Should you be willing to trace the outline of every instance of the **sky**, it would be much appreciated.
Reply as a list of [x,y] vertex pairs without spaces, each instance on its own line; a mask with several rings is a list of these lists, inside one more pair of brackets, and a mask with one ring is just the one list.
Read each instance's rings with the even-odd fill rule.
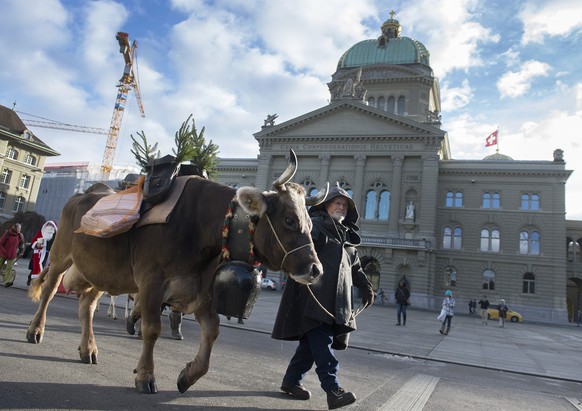
[[[15,109],[23,120],[47,120],[82,126],[109,129],[124,61],[115,38],[117,31],[127,32],[131,42],[137,41],[135,68],[145,115],[142,119],[133,91],[124,112],[114,163],[118,165],[136,164],[131,151],[131,136],[143,131],[151,144],[156,141],[163,156],[172,152],[175,133],[191,114],[199,132],[204,128],[206,139],[218,145],[220,158],[256,158],[260,148],[252,135],[260,130],[268,114],[278,114],[278,124],[329,104],[328,84],[342,54],[358,41],[378,38],[381,25],[393,10],[403,29],[401,35],[421,41],[431,53],[430,64],[441,86],[442,129],[448,132],[453,159],[481,159],[498,151],[517,160],[552,160],[554,149],[563,149],[567,169],[574,170],[565,187],[567,219],[582,219],[582,148],[580,144],[582,121],[582,2],[578,0],[438,0],[141,0],[1,0],[0,7],[0,104]],[[102,164],[106,135],[30,127],[34,134],[62,155],[47,159],[47,163],[85,161]],[[485,139],[499,128],[499,146],[485,147]]]

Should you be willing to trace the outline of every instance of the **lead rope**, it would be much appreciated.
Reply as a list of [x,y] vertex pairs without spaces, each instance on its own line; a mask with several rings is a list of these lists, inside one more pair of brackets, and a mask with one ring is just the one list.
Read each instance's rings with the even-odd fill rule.
[[265,216],[273,233],[273,234],[279,245],[285,254],[280,264],[280,268],[279,271],[281,271],[283,267],[284,262],[288,255],[294,252],[309,246],[313,245],[313,243],[307,243],[292,250],[288,251],[287,252],[285,248],[277,235],[277,234],[270,220],[269,216],[266,213]]
[[[313,243],[307,243],[292,250],[287,251],[280,240],[267,214],[265,214],[267,220],[275,238],[281,248],[285,254],[281,262],[279,270],[282,270],[283,263],[288,255],[303,248],[310,246]],[[335,316],[326,309],[320,302],[314,294],[309,285],[306,286],[315,301],[325,313],[331,317],[335,322]],[[363,310],[364,312],[364,307],[360,307],[351,313],[351,317],[356,318]]]

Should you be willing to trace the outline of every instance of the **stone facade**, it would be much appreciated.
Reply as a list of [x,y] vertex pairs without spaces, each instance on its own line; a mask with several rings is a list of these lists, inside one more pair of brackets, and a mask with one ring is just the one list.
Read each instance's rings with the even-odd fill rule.
[[48,146],[27,129],[16,113],[10,109],[0,105],[0,221],[6,221],[12,218],[16,212],[34,211],[41,180],[43,175],[43,169],[46,157],[60,155]]
[[[394,290],[400,278],[406,275],[411,285],[413,306],[428,309],[438,309],[445,290],[452,290],[456,298],[459,312],[468,312],[468,301],[486,294],[493,304],[504,298],[510,307],[530,320],[560,322],[571,320],[568,311],[578,310],[582,284],[582,266],[579,248],[574,261],[567,262],[565,245],[568,231],[573,243],[582,238],[582,226],[569,233],[565,216],[565,183],[571,173],[566,167],[561,150],[555,150],[553,161],[517,161],[498,153],[481,160],[457,160],[451,158],[447,133],[440,128],[440,94],[438,82],[428,65],[412,61],[408,64],[363,64],[358,67],[343,67],[344,55],[329,85],[331,99],[328,105],[280,124],[269,121],[254,136],[260,145],[260,154],[254,164],[234,159],[222,159],[219,168],[219,181],[231,185],[253,185],[266,190],[286,166],[290,148],[298,155],[299,167],[293,181],[303,184],[309,194],[328,183],[338,183],[351,194],[360,212],[359,224],[363,240],[360,250],[365,269],[376,289],[382,289],[392,303]],[[421,47],[423,62],[429,62],[426,50]],[[399,22],[390,20],[393,27]]]

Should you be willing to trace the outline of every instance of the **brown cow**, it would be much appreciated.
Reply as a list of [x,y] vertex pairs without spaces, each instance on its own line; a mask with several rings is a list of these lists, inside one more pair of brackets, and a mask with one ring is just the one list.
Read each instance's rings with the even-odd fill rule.
[[[273,184],[277,191],[263,192],[253,187],[244,187],[237,189],[199,178],[190,179],[168,223],[143,226],[109,238],[100,238],[74,232],[79,228],[81,218],[100,198],[112,192],[103,185],[95,185],[84,194],[73,196],[64,207],[57,235],[51,251],[51,263],[33,284],[29,293],[32,300],[41,301],[27,331],[27,341],[40,344],[44,334],[47,308],[65,272],[65,287],[79,295],[79,316],[82,332],[79,350],[81,362],[97,364],[98,351],[92,325],[93,315],[98,298],[106,291],[113,295],[139,292],[142,317],[143,348],[136,370],[135,386],[140,393],[156,393],[153,350],[161,331],[160,307],[166,303],[185,313],[194,313],[201,329],[199,350],[194,360],[188,363],[178,377],[178,391],[184,392],[208,371],[211,351],[219,332],[219,316],[212,308],[214,274],[221,260],[222,232],[226,211],[233,198],[256,222],[254,245],[256,258],[269,269],[283,272],[303,284],[313,284],[322,273],[322,266],[317,257],[310,234],[311,224],[306,208],[305,192],[299,184],[289,182],[298,166],[295,154],[291,151],[289,167]],[[323,201],[327,190],[322,190],[317,199],[311,198],[309,202]]]

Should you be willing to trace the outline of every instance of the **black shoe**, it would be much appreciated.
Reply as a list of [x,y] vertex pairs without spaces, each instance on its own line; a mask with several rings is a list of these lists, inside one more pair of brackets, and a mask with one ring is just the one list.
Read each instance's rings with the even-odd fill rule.
[[327,398],[328,408],[329,410],[340,408],[347,405],[352,404],[356,401],[355,395],[351,392],[346,392],[343,388],[338,388],[338,389],[331,391],[327,393]]
[[300,400],[309,400],[311,397],[311,393],[300,384],[295,385],[285,382],[283,382],[280,388],[283,392],[287,393],[296,398]]
[[11,287],[13,284],[13,282],[8,282],[5,284],[5,288]]
[[394,324],[397,326],[398,326],[402,325],[399,323]]
[[438,331],[442,334],[443,334],[443,330],[441,329]]
[[30,286],[31,284],[31,279],[29,278],[26,283],[27,286]]

